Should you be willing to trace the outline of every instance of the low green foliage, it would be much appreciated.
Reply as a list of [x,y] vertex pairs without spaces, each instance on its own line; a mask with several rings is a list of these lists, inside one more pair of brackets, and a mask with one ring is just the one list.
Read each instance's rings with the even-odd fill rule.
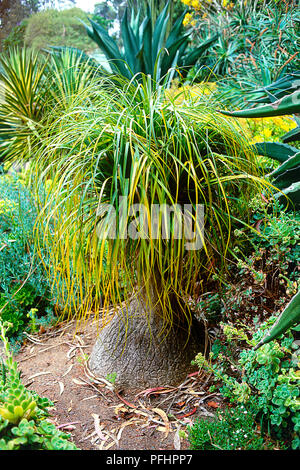
[[240,323],[255,326],[255,320],[262,322],[268,318],[273,312],[279,312],[297,292],[300,286],[299,272],[300,258],[300,214],[280,210],[276,213],[273,206],[265,201],[259,196],[250,203],[253,209],[251,224],[257,231],[246,228],[236,229],[234,233],[235,237],[235,245],[234,252],[236,256],[235,262],[229,267],[227,276],[223,283],[216,281],[207,286],[207,293],[202,295],[195,301],[194,308],[195,313],[200,319],[204,317],[212,327],[221,320],[231,322],[236,325]]
[[117,373],[115,372],[112,373],[107,375],[106,380],[108,380],[110,383],[114,384],[116,380],[117,376]]
[[266,444],[260,434],[255,423],[253,415],[243,404],[239,406],[218,411],[214,420],[203,419],[197,419],[192,426],[188,428],[188,437],[191,449],[196,450],[264,450],[271,444]]
[[238,329],[230,325],[223,325],[223,335],[215,341],[208,361],[202,354],[198,354],[195,361],[199,367],[213,373],[215,381],[224,397],[234,404],[243,404],[247,410],[251,410],[263,433],[269,433],[272,438],[280,440],[282,446],[294,449],[300,448],[299,431],[300,420],[299,359],[299,348],[291,332],[279,340],[270,342],[257,350],[252,349],[265,335],[270,326],[276,321],[276,317],[272,317],[262,325],[250,340],[250,332],[246,328]]
[[49,282],[46,278],[43,266],[35,257],[34,250],[33,231],[36,215],[35,207],[28,191],[22,182],[22,176],[3,174],[0,178],[0,305],[0,318],[13,324],[8,334],[16,340],[20,338],[24,329],[29,327],[32,332],[33,319],[27,316],[36,308],[34,327],[36,332],[38,326],[49,324],[54,321],[54,302],[50,295]]
[[76,446],[68,440],[69,436],[59,430],[45,418],[49,417],[48,408],[54,405],[46,398],[42,398],[35,393],[25,388],[21,381],[17,366],[11,355],[6,337],[7,332],[12,325],[7,322],[0,322],[0,341],[3,342],[6,359],[2,362],[0,380],[0,450],[76,450]]

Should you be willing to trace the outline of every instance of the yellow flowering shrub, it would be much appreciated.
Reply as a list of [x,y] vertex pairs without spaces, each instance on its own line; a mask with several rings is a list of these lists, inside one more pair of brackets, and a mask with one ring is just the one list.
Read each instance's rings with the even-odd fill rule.
[[[229,0],[181,0],[182,3],[187,6],[194,9],[197,14],[201,13],[203,18],[207,17],[207,10],[210,6],[214,5],[215,8],[221,7],[230,10],[234,8],[234,3]],[[196,20],[193,12],[187,14],[184,20],[184,26],[196,26]]]
[[7,184],[13,184],[15,180],[16,175],[17,175],[18,183],[25,187],[29,186],[30,176],[30,165],[29,163],[19,166],[18,170],[16,173],[16,168],[14,166],[10,161],[6,161],[3,165],[4,172],[5,173],[1,174],[1,178],[2,182],[7,182]]
[[297,126],[295,121],[293,120],[292,116],[277,116],[279,117],[263,118],[239,119],[240,124],[244,129],[251,139],[251,143],[255,143],[263,141],[279,141],[282,136]]
[[178,81],[174,80],[172,85],[169,90],[167,90],[166,94],[167,98],[173,100],[176,104],[180,104],[183,102],[188,100],[193,99],[197,100],[198,97],[200,100],[203,95],[209,96],[215,90],[217,86],[215,82],[207,82],[199,83],[196,85],[183,84],[185,85],[178,86]]
[[17,208],[17,204],[15,202],[8,199],[0,199],[0,216],[5,216],[9,218],[13,217],[14,213],[15,212]]
[[187,13],[184,18],[183,23],[184,26],[194,26],[192,27],[196,26],[196,19],[195,21],[193,13]]
[[[231,119],[235,119],[237,126],[241,127],[248,137],[251,144],[264,141],[279,141],[282,136],[297,126],[297,125],[292,116],[277,116],[279,117],[262,118],[242,119],[228,118]],[[212,94],[217,88],[217,82],[204,82],[193,85],[186,84],[178,86],[178,80],[174,80],[172,86],[166,93],[167,98],[175,102],[177,105],[189,100],[196,100]]]

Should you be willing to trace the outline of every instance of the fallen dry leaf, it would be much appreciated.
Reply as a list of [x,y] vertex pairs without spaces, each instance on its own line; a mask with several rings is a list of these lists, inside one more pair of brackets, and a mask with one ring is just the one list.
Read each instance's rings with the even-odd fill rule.
[[38,373],[37,373],[29,377],[28,376],[28,380],[35,378],[42,375],[52,374],[52,372],[40,372]]
[[115,445],[115,442],[113,442],[115,441],[111,442],[108,446],[104,447],[103,446],[101,450],[108,450]]
[[76,426],[73,425],[78,424],[80,424],[80,422],[78,421],[74,422],[66,423],[56,426],[58,430],[59,429],[66,429],[71,430],[76,429]]
[[73,378],[72,381],[77,385],[87,385],[86,383],[75,378]]
[[65,377],[71,370],[73,367],[73,363],[65,372],[62,376],[63,377]]
[[92,416],[94,420],[94,425],[97,436],[102,440],[106,440],[107,438],[102,432],[102,426],[100,426],[100,420],[99,415],[96,414],[92,414]]
[[123,404],[121,404],[117,405],[114,409],[114,413],[117,415],[121,412],[123,413],[128,412],[128,409],[126,408],[125,407]]
[[142,395],[145,397],[149,396],[153,394],[157,395],[158,394],[162,394],[171,392],[177,389],[173,388],[159,387],[154,387],[156,388],[150,388],[138,393],[136,396],[137,397],[141,395]]
[[86,401],[91,399],[96,398],[99,396],[97,395],[93,395],[89,397],[87,397],[82,399],[82,401]]
[[183,415],[177,416],[177,419],[180,419],[188,417],[192,415],[197,411],[197,407],[194,407],[191,411]]
[[220,405],[218,405],[220,404],[214,401],[210,401],[206,403],[206,405],[212,408],[219,408]]
[[60,395],[62,395],[64,391],[64,386],[63,382],[58,382],[59,384],[60,391]]
[[165,428],[166,438],[167,438],[170,431],[170,423],[166,413],[161,409],[159,408],[153,408],[152,411],[158,414],[163,420],[165,424]]
[[142,420],[135,418],[131,418],[130,420],[122,424],[119,429],[117,436],[117,440],[120,441],[123,430],[128,426],[133,426],[140,425],[144,422]]
[[137,407],[133,404],[129,402],[120,396],[118,392],[115,392],[115,393],[120,400],[124,403],[131,408],[132,408],[136,409]]
[[194,377],[199,375],[200,373],[200,371],[196,371],[198,372],[195,372],[188,374],[188,377]]
[[176,450],[180,450],[181,448],[181,443],[180,436],[179,434],[180,430],[179,427],[175,433],[174,438],[174,449]]
[[182,402],[178,402],[174,405],[176,405],[176,407],[181,408],[185,405],[186,402],[184,401],[180,401]]

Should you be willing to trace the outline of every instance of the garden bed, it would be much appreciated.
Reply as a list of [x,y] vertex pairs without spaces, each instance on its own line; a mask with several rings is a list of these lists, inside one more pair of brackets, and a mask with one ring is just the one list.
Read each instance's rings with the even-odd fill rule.
[[30,389],[54,402],[51,420],[59,429],[71,433],[73,441],[78,448],[85,450],[113,449],[140,450],[161,450],[188,449],[188,441],[183,437],[187,427],[197,417],[213,417],[214,408],[219,406],[219,395],[208,392],[208,379],[197,373],[187,378],[185,382],[178,387],[173,387],[168,384],[161,384],[161,389],[147,390],[137,394],[129,391],[124,392],[114,390],[112,385],[93,378],[87,367],[87,358],[96,339],[96,329],[92,319],[83,328],[77,326],[75,321],[52,328],[40,335],[28,336],[26,343],[16,357],[22,376],[23,383]]

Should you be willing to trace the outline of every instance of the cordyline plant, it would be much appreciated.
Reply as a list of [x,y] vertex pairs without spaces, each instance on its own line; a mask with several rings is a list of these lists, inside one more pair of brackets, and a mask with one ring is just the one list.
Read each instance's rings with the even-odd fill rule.
[[28,148],[27,143],[31,136],[34,123],[39,121],[42,115],[45,95],[44,86],[44,79],[45,63],[39,61],[36,54],[23,49],[22,51],[12,50],[9,54],[1,56],[0,63],[0,77],[1,95],[0,118],[0,132],[1,152],[10,153],[10,145],[16,136],[19,136],[14,142],[14,151],[25,157]]

